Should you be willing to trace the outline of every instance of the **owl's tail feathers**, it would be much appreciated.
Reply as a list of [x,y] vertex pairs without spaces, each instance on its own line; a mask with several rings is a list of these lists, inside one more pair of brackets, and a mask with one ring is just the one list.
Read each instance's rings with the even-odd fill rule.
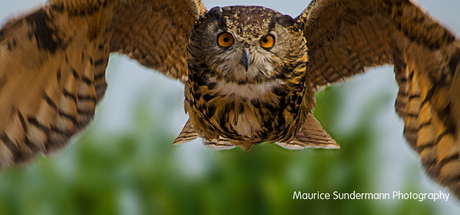
[[306,120],[303,125],[299,132],[294,135],[294,139],[286,143],[284,142],[277,142],[276,144],[284,148],[292,150],[299,150],[307,148],[314,148],[335,149],[339,149],[340,147],[336,142],[324,129],[321,125],[314,117],[310,112],[307,116]]
[[192,141],[193,140],[199,137],[199,134],[194,129],[192,121],[189,118],[185,125],[178,137],[174,140],[173,145],[177,145]]
[[[189,119],[186,123],[184,127],[179,135],[175,140],[172,145],[178,145],[184,143],[189,142],[199,137],[199,135],[194,129],[192,121]],[[219,139],[213,139],[209,140],[203,139],[203,144],[208,147],[215,150],[224,150],[231,149],[235,147],[230,141],[224,138],[220,137]]]
[[[214,150],[227,150],[237,147],[234,145],[227,139],[221,137],[218,139],[213,139],[209,140],[203,139],[203,144],[208,147]],[[244,151],[248,151],[250,148],[249,146],[249,149]]]
[[423,166],[430,177],[434,180],[442,185],[446,186],[458,197],[460,197],[460,43],[458,40],[454,45],[447,47],[444,53],[446,60],[440,64],[435,64],[437,67],[420,68],[420,64],[407,59],[395,57],[395,72],[400,88],[395,105],[396,110],[399,115],[405,122],[404,135],[410,145],[420,156]]

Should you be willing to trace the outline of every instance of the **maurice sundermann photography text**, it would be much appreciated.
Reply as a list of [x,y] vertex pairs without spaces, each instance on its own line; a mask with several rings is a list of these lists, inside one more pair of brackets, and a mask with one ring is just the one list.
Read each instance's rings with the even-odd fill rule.
[[416,193],[408,192],[394,191],[390,194],[391,193],[361,193],[354,191],[350,193],[341,193],[337,191],[330,193],[319,192],[313,193],[303,193],[300,191],[294,191],[293,195],[293,199],[312,200],[369,200],[384,200],[388,199],[409,200],[417,200],[421,202],[427,199],[432,201],[443,200],[448,201],[450,193],[444,193],[440,191],[436,193]]

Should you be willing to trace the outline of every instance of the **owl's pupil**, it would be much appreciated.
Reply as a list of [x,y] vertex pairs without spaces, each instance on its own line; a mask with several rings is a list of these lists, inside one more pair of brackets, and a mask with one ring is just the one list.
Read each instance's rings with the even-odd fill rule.
[[224,37],[223,40],[225,43],[229,42],[230,41],[229,37]]
[[266,43],[268,43],[268,38],[263,38],[263,42]]

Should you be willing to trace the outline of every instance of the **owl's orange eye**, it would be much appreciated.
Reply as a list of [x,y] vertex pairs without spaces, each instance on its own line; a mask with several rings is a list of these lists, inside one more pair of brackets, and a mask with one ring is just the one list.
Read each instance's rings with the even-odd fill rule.
[[234,42],[233,36],[229,33],[226,32],[219,34],[218,38],[218,42],[219,46],[227,48],[225,47],[227,47],[231,46]]
[[270,48],[274,45],[275,41],[275,39],[273,35],[267,35],[263,37],[262,37],[260,41],[260,45],[264,48]]

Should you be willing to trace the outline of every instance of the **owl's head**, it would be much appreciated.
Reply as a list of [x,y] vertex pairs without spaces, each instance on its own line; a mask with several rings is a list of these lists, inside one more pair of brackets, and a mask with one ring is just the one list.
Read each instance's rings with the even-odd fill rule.
[[189,65],[195,68],[204,69],[207,75],[213,75],[231,82],[242,84],[250,82],[257,83],[275,79],[287,72],[292,68],[297,66],[306,53],[305,42],[302,32],[291,17],[263,7],[251,6],[234,6],[230,7],[214,7],[202,18],[196,23],[192,31],[188,48],[189,60]]

